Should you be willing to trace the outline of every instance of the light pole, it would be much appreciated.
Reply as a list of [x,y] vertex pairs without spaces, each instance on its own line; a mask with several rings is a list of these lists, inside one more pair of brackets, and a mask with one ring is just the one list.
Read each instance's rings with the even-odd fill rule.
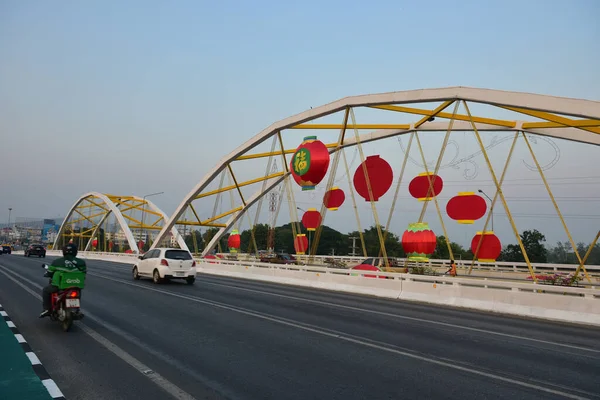
[[[310,248],[311,236],[311,232],[312,231],[308,230],[308,248],[307,255],[310,255]],[[299,207],[296,208],[301,211],[305,212],[307,211]]]
[[[8,210],[9,210],[8,223],[8,227],[10,231],[11,232],[12,232],[11,225],[11,217],[12,207],[9,207]],[[10,233],[8,236],[7,234],[7,241],[8,241],[10,237]]]
[[483,190],[479,189],[478,192],[483,194],[490,202],[491,221],[491,230],[494,231],[494,219],[493,206],[493,202],[492,200]]
[[[157,192],[155,193],[148,194],[144,196],[143,197],[142,216],[141,220],[140,235],[140,242],[141,240],[142,231],[144,227],[144,225],[145,207],[146,203],[146,198],[149,197],[157,195],[164,194],[164,192]],[[146,240],[145,240],[147,243],[147,234],[145,237]]]

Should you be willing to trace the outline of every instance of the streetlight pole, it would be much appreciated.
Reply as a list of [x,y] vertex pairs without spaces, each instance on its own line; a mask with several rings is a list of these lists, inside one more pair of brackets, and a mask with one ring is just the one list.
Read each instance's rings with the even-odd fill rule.
[[[8,227],[10,231],[11,232],[12,232],[11,225],[11,217],[12,207],[10,207],[8,208],[9,212],[8,223]],[[10,237],[10,233],[7,237],[7,241],[8,241]]]
[[491,230],[494,231],[494,219],[493,206],[493,202],[492,200],[483,190],[479,189],[478,192],[483,194],[490,202],[491,221]]
[[[309,229],[308,234],[308,244],[307,255],[310,255],[310,250],[311,236],[311,232]],[[299,207],[296,208],[301,211],[306,212],[305,210]]]
[[[142,216],[141,220],[140,235],[140,242],[144,226],[144,220],[145,212],[146,198],[149,197],[157,195],[164,194],[164,192],[158,192],[154,193],[148,194],[144,196],[143,197]],[[145,237],[145,238],[147,242],[147,234]]]

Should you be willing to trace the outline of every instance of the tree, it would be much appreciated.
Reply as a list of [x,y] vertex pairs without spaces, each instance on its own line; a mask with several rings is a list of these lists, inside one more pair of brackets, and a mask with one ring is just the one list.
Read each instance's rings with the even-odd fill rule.
[[[542,242],[546,241],[545,236],[537,230],[525,230],[520,236],[524,248],[529,258],[530,262],[543,263],[547,262],[548,251]],[[513,262],[524,262],[525,259],[518,244],[508,244],[503,250],[500,256],[499,260]]]
[[[434,253],[431,257],[435,259],[450,259],[450,255],[448,249],[445,236],[441,235],[437,236],[436,245],[436,249]],[[458,259],[465,259],[472,258],[473,256],[470,250],[466,250],[459,244],[455,242],[450,242],[450,246],[455,260]]]

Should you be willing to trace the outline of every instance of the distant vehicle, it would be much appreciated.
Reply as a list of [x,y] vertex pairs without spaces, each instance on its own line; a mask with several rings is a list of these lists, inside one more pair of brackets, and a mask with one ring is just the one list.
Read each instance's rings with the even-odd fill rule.
[[[354,266],[352,268],[359,265],[369,265],[377,267],[381,270],[385,269],[385,261],[383,257],[372,257],[364,260],[361,263]],[[402,268],[404,267],[403,263],[399,262],[396,258],[388,258],[388,263],[390,268]]]
[[280,264],[295,264],[296,262],[296,258],[289,254],[271,254],[269,255],[265,255],[260,257],[260,262]]
[[29,245],[24,252],[24,256],[27,257],[35,256],[42,257],[46,258],[46,249],[41,245]]
[[2,253],[5,254],[11,254],[12,252],[12,247],[9,245],[2,245]]
[[132,270],[133,279],[137,280],[143,277],[147,277],[152,278],[154,283],[158,284],[164,280],[177,279],[184,279],[190,285],[194,284],[196,277],[196,263],[189,251],[176,248],[157,248],[149,251],[142,256],[139,256],[139,260],[134,266]]

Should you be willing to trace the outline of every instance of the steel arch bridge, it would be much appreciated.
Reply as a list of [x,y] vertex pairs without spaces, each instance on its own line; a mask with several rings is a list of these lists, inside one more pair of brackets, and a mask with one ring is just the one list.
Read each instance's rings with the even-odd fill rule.
[[[53,248],[58,249],[71,240],[78,245],[79,249],[83,251],[125,251],[135,253],[140,253],[153,241],[152,232],[155,234],[160,231],[168,218],[166,214],[150,201],[136,196],[123,196],[93,192],[89,192],[78,198],[70,209],[57,234]],[[184,239],[178,232],[176,227],[171,227],[170,232],[171,243],[176,244],[181,248],[188,249]]]
[[[392,217],[400,184],[413,139],[417,143],[426,172],[438,172],[451,132],[471,132],[489,170],[496,192],[483,229],[486,231],[496,200],[501,202],[510,220],[514,234],[523,252],[525,251],[501,188],[504,175],[516,144],[528,149],[551,197],[552,193],[544,177],[543,168],[537,160],[531,144],[537,137],[546,137],[600,146],[600,102],[535,94],[463,87],[435,88],[348,97],[314,108],[272,124],[221,159],[188,194],[159,233],[153,247],[165,241],[174,226],[192,226],[219,229],[203,250],[204,256],[213,249],[227,232],[246,220],[252,231],[258,221],[264,196],[280,187],[285,187],[294,236],[300,229],[290,174],[290,158],[306,134],[317,135],[325,143],[332,157],[327,177],[319,184],[328,190],[345,177],[336,176],[338,165],[343,165],[349,178],[348,164],[345,149],[355,148],[360,154],[360,163],[365,161],[364,150],[370,143],[403,136],[410,137],[387,224],[380,223],[375,203],[371,202],[373,215],[377,226],[388,228]],[[493,167],[481,137],[493,134],[509,134],[512,144],[501,175]],[[429,169],[420,140],[427,133],[435,133],[443,142],[434,167]],[[555,201],[557,213],[585,272],[583,255],[579,254]],[[348,178],[349,191],[356,210],[356,204],[351,182]],[[316,250],[319,234],[318,229],[311,250]],[[436,200],[436,207],[445,233],[444,222]],[[324,220],[327,209],[321,205],[321,214]],[[429,202],[424,202],[420,220]],[[533,271],[525,253],[525,259],[533,276]],[[360,220],[357,213],[356,220],[361,233]],[[383,247],[382,233],[378,227],[379,237]],[[278,160],[280,168],[274,167]],[[446,233],[450,253],[450,242]]]

